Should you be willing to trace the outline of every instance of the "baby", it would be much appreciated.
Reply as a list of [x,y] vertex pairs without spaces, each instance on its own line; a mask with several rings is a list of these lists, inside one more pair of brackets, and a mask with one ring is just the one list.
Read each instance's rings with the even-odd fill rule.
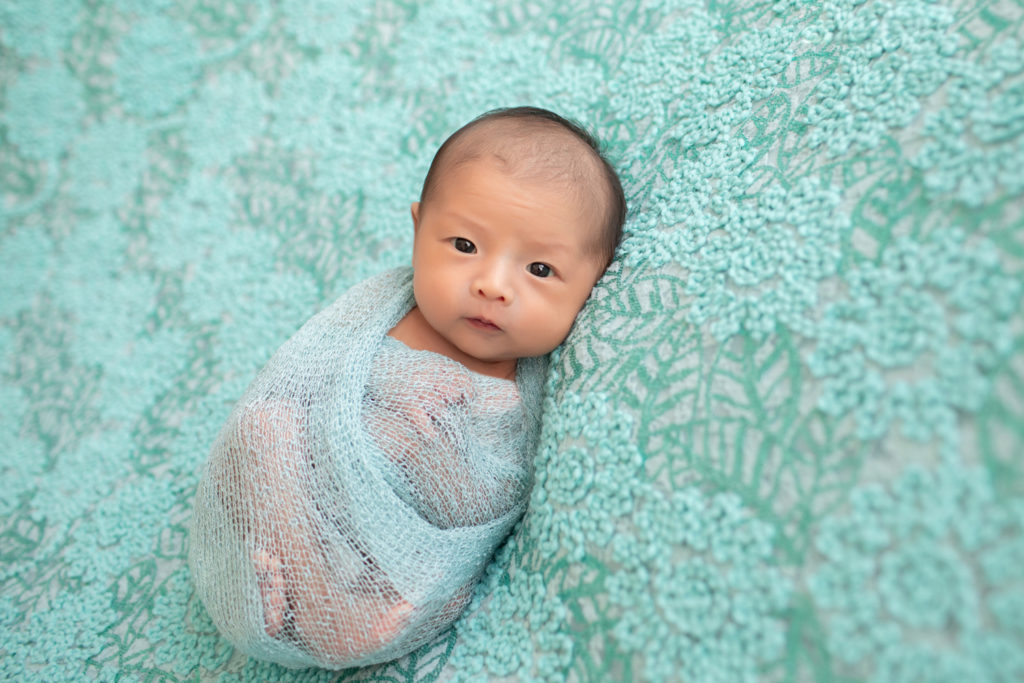
[[[328,309],[312,320],[274,356],[224,428],[198,492],[190,555],[199,592],[220,629],[247,652],[293,666],[314,664],[339,668],[393,659],[432,638],[460,614],[492,552],[524,510],[531,480],[530,458],[537,440],[545,358],[565,337],[620,241],[626,206],[619,180],[589,133],[550,111],[523,107],[489,112],[456,131],[438,150],[411,212],[414,232],[412,269],[399,269],[369,280],[345,294],[344,314]],[[262,632],[270,639],[254,643],[245,628],[246,598],[222,598],[218,577],[244,573],[254,575]],[[343,329],[344,358],[360,356],[352,350],[366,345],[372,368],[320,355],[328,331]],[[310,370],[283,376],[275,367],[298,356]],[[220,545],[239,543],[249,566],[235,563],[239,552],[218,553]],[[338,396],[325,410],[319,397],[327,391]],[[331,377],[314,389],[313,374]],[[275,375],[275,384],[261,383],[263,375]],[[222,508],[222,517],[205,512]]]

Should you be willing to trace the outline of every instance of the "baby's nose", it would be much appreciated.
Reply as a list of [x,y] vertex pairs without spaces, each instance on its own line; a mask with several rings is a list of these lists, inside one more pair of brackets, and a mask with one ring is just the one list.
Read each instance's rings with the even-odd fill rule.
[[508,280],[496,272],[485,273],[478,277],[474,283],[473,288],[476,295],[488,300],[509,304],[513,299],[513,291]]

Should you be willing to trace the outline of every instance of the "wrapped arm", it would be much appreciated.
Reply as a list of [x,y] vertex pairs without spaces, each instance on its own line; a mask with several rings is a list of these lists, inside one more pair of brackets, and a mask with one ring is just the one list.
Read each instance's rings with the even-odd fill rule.
[[426,519],[440,528],[478,524],[494,519],[518,504],[526,490],[528,475],[525,460],[515,447],[522,429],[523,413],[515,384],[497,380],[483,384],[466,371],[446,362],[426,362],[415,370],[415,380],[385,385],[368,397],[363,422],[388,461],[396,491]]

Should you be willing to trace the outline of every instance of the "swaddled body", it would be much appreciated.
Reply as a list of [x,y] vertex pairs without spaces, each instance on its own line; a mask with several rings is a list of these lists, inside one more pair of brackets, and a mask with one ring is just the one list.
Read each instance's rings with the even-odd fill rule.
[[197,591],[221,632],[247,653],[291,666],[348,667],[396,658],[430,639],[459,616],[490,556],[523,512],[530,484],[530,461],[536,444],[546,355],[564,340],[595,283],[611,261],[622,232],[626,203],[617,177],[589,133],[553,113],[528,107],[490,112],[459,129],[437,150],[418,201],[410,206],[414,230],[413,269],[399,269],[362,283],[302,327],[260,372],[220,432],[196,496],[190,555]]
[[[536,441],[544,359],[523,359],[514,382],[478,374],[439,354],[411,349],[386,334],[412,306],[411,268],[386,272],[356,287],[308,323],[274,355],[236,407],[217,440],[196,497],[191,550],[192,569],[200,595],[219,629],[244,651],[291,666],[344,667],[390,660],[433,638],[458,615],[492,552],[524,510],[530,482],[530,456]],[[283,601],[268,607],[268,594]],[[260,566],[273,557],[274,567]],[[280,621],[268,634],[269,622]]]
[[537,397],[529,397],[530,410],[522,403],[516,383],[468,371],[464,366],[436,353],[411,349],[388,335],[379,349],[363,401],[363,425],[386,458],[385,477],[398,496],[431,524],[441,529],[482,524],[502,517],[521,506],[530,488],[530,451],[536,436]]

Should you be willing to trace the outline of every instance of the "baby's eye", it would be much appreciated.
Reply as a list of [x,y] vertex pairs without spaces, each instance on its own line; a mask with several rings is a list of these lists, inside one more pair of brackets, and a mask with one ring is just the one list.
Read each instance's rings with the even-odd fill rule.
[[458,237],[460,238],[454,238],[453,243],[454,247],[459,251],[464,253],[471,254],[476,252],[476,247],[472,242],[464,238]]
[[528,267],[528,271],[533,275],[540,278],[548,278],[552,273],[551,267],[546,264],[538,262],[533,262]]

